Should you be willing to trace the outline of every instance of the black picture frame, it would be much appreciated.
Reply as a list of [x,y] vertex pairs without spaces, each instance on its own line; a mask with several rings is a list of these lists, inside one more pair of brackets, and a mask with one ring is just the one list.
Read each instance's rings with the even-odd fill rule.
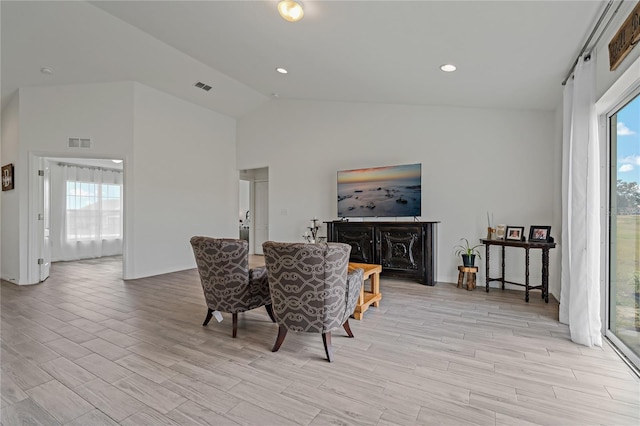
[[528,240],[530,242],[549,242],[551,229],[551,226],[547,226],[531,225]]
[[505,240],[516,241],[520,241],[524,240],[524,227],[522,226],[507,226],[505,232]]

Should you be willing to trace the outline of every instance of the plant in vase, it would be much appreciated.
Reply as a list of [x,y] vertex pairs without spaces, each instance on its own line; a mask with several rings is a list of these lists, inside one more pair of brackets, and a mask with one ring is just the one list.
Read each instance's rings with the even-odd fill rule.
[[475,257],[481,258],[481,255],[479,249],[477,248],[482,246],[482,244],[471,246],[469,242],[465,237],[460,239],[461,244],[456,245],[454,248],[456,249],[455,254],[461,256],[465,267],[471,267],[475,266]]

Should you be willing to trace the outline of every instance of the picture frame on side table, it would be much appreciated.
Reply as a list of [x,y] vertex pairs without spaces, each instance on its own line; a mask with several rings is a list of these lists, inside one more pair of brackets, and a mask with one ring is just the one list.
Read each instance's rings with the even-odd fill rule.
[[528,241],[531,242],[549,242],[551,226],[545,226],[531,225],[530,229]]
[[524,227],[520,226],[508,226],[506,227],[505,236],[505,240],[516,241],[523,241]]

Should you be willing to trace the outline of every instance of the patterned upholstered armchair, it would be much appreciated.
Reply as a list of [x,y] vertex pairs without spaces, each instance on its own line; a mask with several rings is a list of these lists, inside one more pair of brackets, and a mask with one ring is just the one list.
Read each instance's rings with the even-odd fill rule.
[[321,333],[328,362],[333,362],[331,342],[331,332],[343,326],[349,337],[353,337],[348,321],[349,317],[354,311],[363,281],[363,269],[357,269],[348,276],[348,264],[351,246],[340,243],[323,243],[317,244],[265,242],[263,248],[269,279],[274,315],[279,326],[279,332],[272,352],[278,351],[286,336],[288,330]]
[[203,326],[207,326],[215,310],[232,314],[232,337],[236,338],[238,313],[264,306],[273,322],[275,322],[272,309],[266,270],[265,267],[249,269],[248,264],[248,244],[246,240],[224,239],[218,239],[207,237],[195,236],[190,239],[195,257],[208,309]]

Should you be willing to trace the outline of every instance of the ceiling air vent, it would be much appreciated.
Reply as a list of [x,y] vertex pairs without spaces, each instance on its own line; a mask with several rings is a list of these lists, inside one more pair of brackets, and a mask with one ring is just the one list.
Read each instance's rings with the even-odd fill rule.
[[212,86],[209,85],[202,82],[197,82],[193,85],[195,86],[202,89],[202,90],[207,91],[207,92],[211,90]]
[[68,147],[71,148],[91,148],[91,140],[87,138],[68,138]]

